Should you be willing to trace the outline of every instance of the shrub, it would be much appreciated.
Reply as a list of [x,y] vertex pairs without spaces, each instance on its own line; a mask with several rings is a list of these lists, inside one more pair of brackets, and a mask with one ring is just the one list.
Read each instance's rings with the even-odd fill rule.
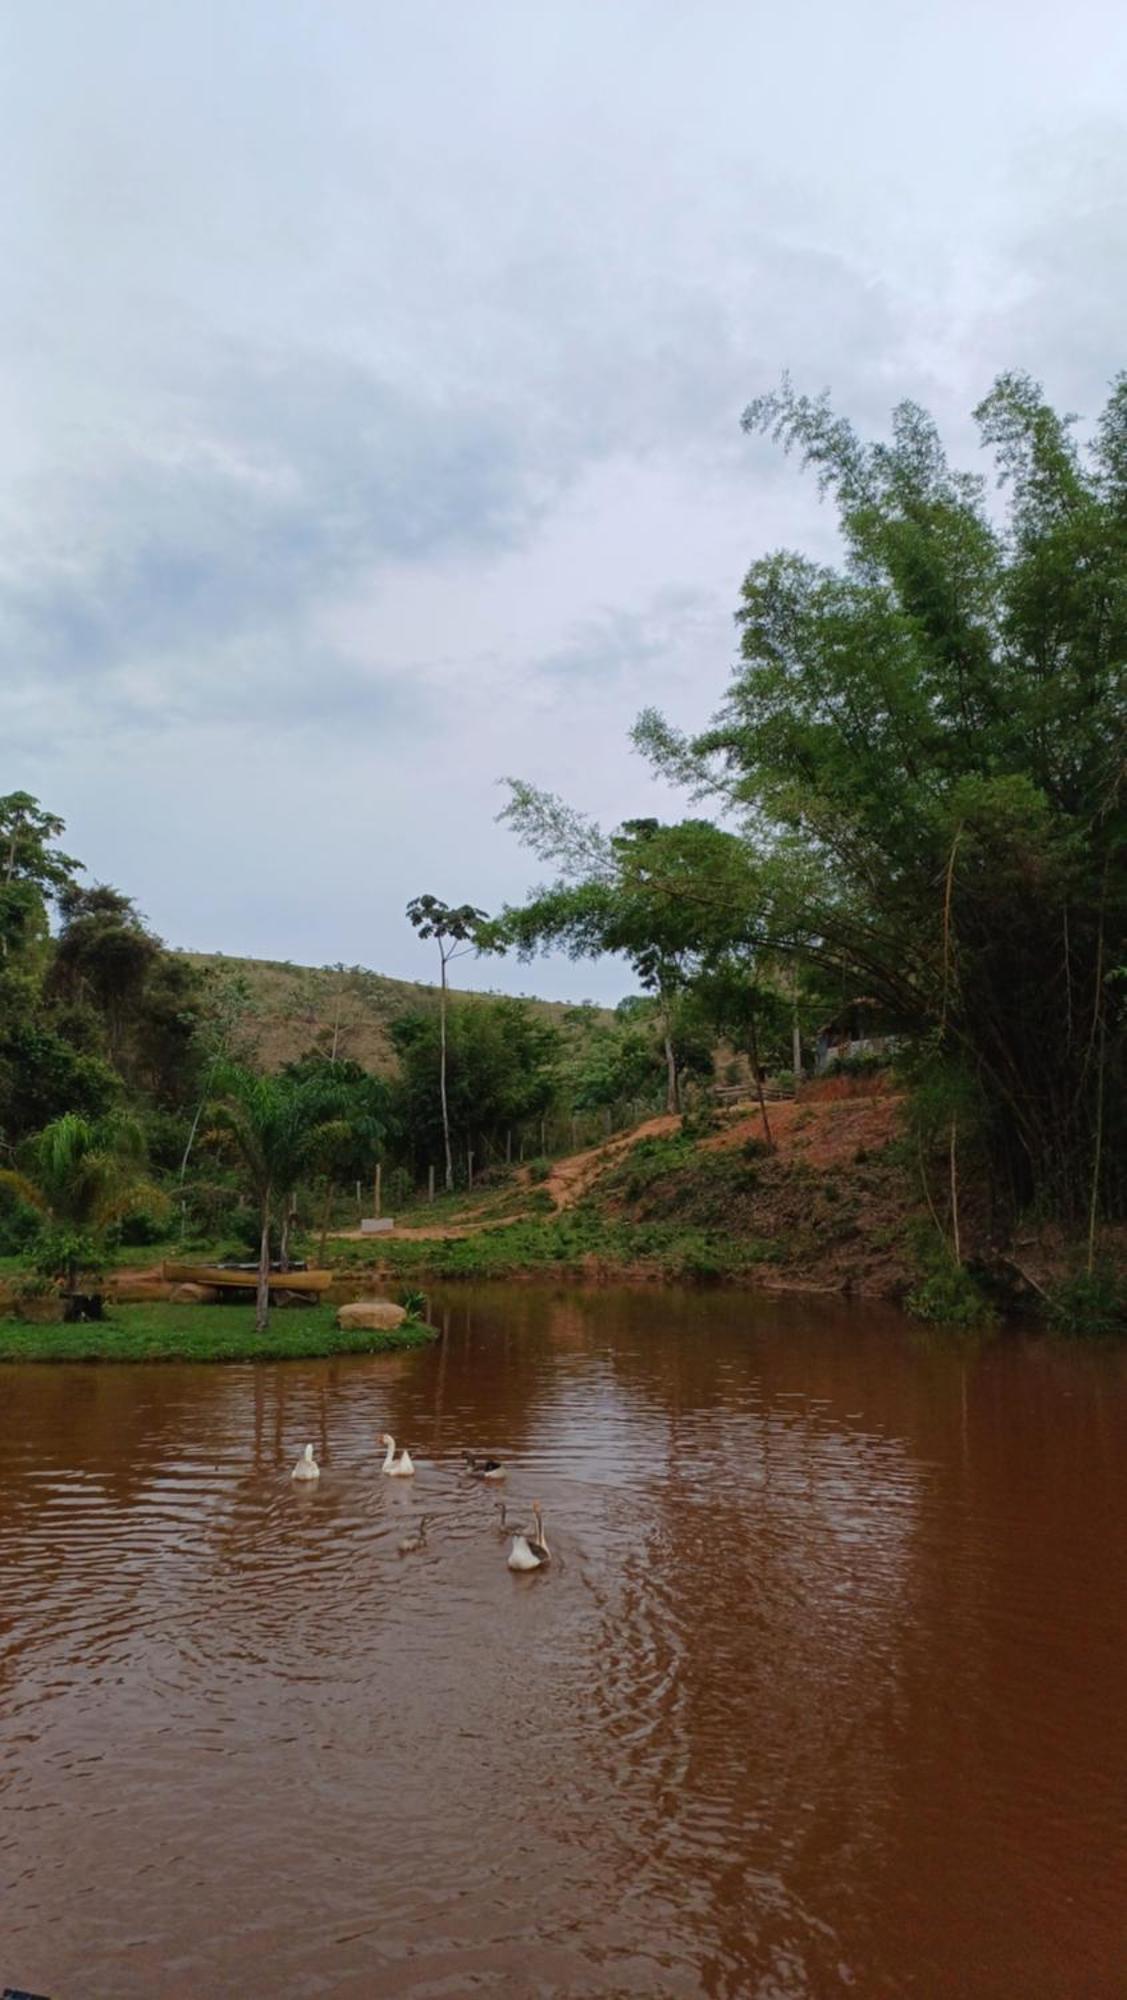
[[1058,1331],[1072,1336],[1100,1338],[1127,1334],[1127,1275],[1106,1264],[1095,1266],[1091,1272],[1079,1271],[1059,1280],[1049,1288],[1045,1311],[1050,1324]]
[[36,1237],[32,1250],[32,1267],[36,1273],[47,1279],[64,1278],[71,1282],[95,1280],[105,1269],[107,1260],[101,1242],[93,1233],[63,1224],[44,1226]]
[[547,1158],[539,1157],[531,1161],[529,1167],[530,1180],[534,1185],[546,1181],[551,1173],[551,1162]]
[[139,1209],[126,1216],[107,1233],[107,1242],[113,1247],[141,1247],[162,1242],[168,1239],[170,1231],[169,1217],[146,1209]]
[[948,1254],[940,1253],[906,1300],[907,1309],[918,1319],[967,1328],[987,1324],[995,1318],[994,1310],[969,1271]]
[[25,1203],[14,1201],[5,1201],[0,1207],[0,1256],[22,1256],[32,1247],[42,1228],[42,1219],[38,1211]]
[[695,1283],[705,1283],[718,1282],[726,1275],[727,1267],[722,1257],[708,1244],[700,1244],[689,1247],[675,1264],[676,1275]]

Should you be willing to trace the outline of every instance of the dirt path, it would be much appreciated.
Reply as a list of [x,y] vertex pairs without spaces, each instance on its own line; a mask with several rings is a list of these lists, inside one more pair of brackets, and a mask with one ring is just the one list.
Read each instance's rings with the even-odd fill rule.
[[680,1129],[680,1118],[670,1115],[652,1118],[627,1132],[618,1134],[597,1146],[570,1156],[556,1163],[544,1184],[559,1210],[565,1210],[577,1202],[606,1167],[643,1139],[668,1135]]

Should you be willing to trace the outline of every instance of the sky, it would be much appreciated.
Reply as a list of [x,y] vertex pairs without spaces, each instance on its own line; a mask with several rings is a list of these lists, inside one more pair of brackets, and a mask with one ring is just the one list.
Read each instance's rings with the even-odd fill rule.
[[[703,725],[720,700],[736,653],[732,615],[749,562],[780,544],[832,556],[832,523],[812,483],[769,442],[740,432],[741,410],[786,371],[877,435],[904,396],[928,405],[962,463],[980,463],[971,412],[1002,368],[1026,368],[1089,426],[1127,352],[1127,10],[1103,0],[856,1],[538,0],[10,0],[0,12],[0,792],[27,789],[67,820],[66,848],[130,895],[172,945],[432,978],[431,952],[405,924],[404,903],[420,891],[493,909],[521,897],[545,872],[497,821],[506,774],[549,788],[604,823],[686,809],[629,748],[631,721],[652,703],[685,728]],[[613,1001],[632,986],[626,967],[463,961],[460,983]]]

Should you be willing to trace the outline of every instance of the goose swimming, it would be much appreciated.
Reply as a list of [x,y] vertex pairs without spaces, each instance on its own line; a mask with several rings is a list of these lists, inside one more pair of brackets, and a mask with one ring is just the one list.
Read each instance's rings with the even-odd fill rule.
[[550,1551],[545,1538],[540,1502],[534,1502],[532,1510],[536,1529],[531,1533],[518,1531],[514,1533],[513,1543],[507,1561],[507,1565],[512,1571],[525,1572],[537,1569],[550,1561]]
[[415,1467],[406,1449],[402,1450],[397,1461],[395,1457],[395,1440],[389,1433],[383,1433],[378,1441],[386,1446],[386,1455],[382,1465],[383,1474],[394,1477],[414,1476]]
[[417,1552],[426,1545],[426,1528],[429,1517],[423,1516],[420,1520],[417,1532],[412,1536],[405,1537],[398,1543],[398,1551],[400,1555],[407,1555]]
[[506,1474],[504,1465],[498,1460],[492,1457],[478,1459],[475,1454],[464,1450],[462,1454],[467,1476],[497,1483],[505,1480]]
[[312,1444],[307,1444],[304,1448],[302,1455],[293,1469],[291,1477],[298,1481],[316,1481],[320,1475],[320,1468],[314,1457],[314,1448]]

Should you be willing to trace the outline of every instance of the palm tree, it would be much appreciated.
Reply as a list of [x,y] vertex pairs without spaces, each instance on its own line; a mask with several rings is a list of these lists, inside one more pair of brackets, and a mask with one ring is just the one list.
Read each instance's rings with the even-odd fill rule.
[[241,1160],[258,1206],[260,1241],[256,1310],[256,1331],[265,1332],[269,1320],[270,1234],[275,1206],[307,1171],[338,1124],[331,1116],[332,1107],[322,1087],[280,1076],[264,1076],[231,1064],[218,1077],[220,1095],[210,1108],[213,1131],[227,1138]]
[[136,1120],[121,1112],[94,1121],[69,1112],[52,1122],[23,1146],[18,1168],[0,1170],[0,1187],[40,1213],[52,1232],[44,1247],[55,1273],[73,1291],[80,1269],[93,1267],[99,1260],[104,1231],[136,1207],[167,1208],[166,1196],[147,1178],[144,1136]]

